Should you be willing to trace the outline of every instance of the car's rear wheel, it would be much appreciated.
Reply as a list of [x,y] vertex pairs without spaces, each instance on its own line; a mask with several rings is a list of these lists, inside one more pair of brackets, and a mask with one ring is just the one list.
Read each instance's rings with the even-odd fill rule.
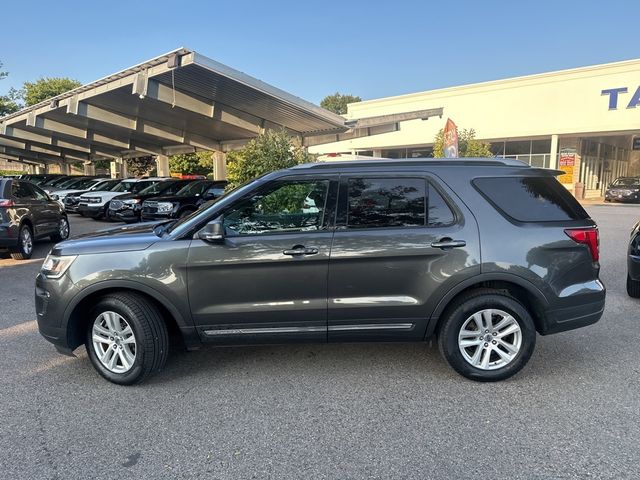
[[28,225],[24,224],[20,227],[18,238],[18,244],[16,248],[11,251],[11,257],[15,260],[23,260],[30,259],[33,253],[33,246],[34,242],[33,237],[33,233],[31,229]]
[[104,378],[114,383],[125,385],[139,383],[162,368],[168,355],[168,335],[166,326],[158,309],[150,302],[141,296],[133,293],[113,293],[101,298],[91,312],[86,331],[86,348],[90,359],[94,367]]
[[532,354],[535,346],[536,336],[535,325],[527,309],[516,299],[501,291],[490,289],[479,289],[460,298],[447,310],[439,331],[439,347],[446,360],[456,371],[467,378],[478,381],[499,381],[513,376],[525,366]]
[[628,274],[627,276],[627,280],[626,284],[627,292],[630,297],[636,298],[640,298],[640,281],[634,280]]
[[68,220],[66,216],[62,216],[59,221],[58,228],[57,232],[50,237],[52,241],[56,242],[60,242],[68,239],[70,232],[70,228]]

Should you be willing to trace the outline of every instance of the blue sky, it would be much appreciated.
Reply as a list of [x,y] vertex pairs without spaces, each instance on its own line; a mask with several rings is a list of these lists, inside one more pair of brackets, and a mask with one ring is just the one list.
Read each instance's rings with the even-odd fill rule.
[[43,76],[68,76],[87,83],[183,45],[315,103],[326,95],[338,91],[369,99],[437,88],[640,57],[637,37],[638,1],[471,1],[303,1],[188,1],[174,2],[121,0],[98,2],[58,0],[52,3],[35,1],[5,2],[2,7],[0,60],[11,76],[0,82],[0,93]]

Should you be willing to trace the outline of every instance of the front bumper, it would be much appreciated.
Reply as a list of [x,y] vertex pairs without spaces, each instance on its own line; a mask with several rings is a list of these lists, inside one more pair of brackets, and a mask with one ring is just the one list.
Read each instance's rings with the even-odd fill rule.
[[141,215],[142,222],[143,221],[150,221],[167,220],[173,218],[173,212],[150,213],[148,212],[143,211]]
[[79,345],[78,340],[82,343],[83,339],[69,338],[65,318],[65,312],[67,307],[78,292],[77,288],[66,274],[59,279],[48,279],[40,272],[36,278],[35,291],[35,303],[39,332],[45,339],[54,344],[60,352],[68,354]]
[[126,222],[135,222],[140,221],[140,209],[135,207],[131,208],[124,208],[117,210],[109,209],[109,216],[118,220]]
[[83,204],[79,204],[77,210],[81,214],[88,217],[98,217],[102,215],[104,210],[104,205],[95,206],[91,205]]
[[636,202],[640,201],[640,192],[622,193],[606,191],[605,194],[605,200],[615,202]]

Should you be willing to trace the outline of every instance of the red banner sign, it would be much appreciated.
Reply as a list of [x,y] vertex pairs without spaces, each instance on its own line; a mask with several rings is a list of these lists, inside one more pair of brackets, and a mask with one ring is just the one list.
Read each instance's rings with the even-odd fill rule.
[[459,156],[458,151],[458,135],[457,128],[455,124],[451,119],[447,119],[446,124],[444,131],[444,154],[445,158],[456,158]]

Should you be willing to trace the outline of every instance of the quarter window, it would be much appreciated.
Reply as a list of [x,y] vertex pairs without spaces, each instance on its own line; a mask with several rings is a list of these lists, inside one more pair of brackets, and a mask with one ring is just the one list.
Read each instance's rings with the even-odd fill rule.
[[228,235],[246,235],[316,231],[322,229],[329,184],[328,179],[318,181],[289,181],[277,182],[266,189],[241,202],[224,215],[224,227]]

